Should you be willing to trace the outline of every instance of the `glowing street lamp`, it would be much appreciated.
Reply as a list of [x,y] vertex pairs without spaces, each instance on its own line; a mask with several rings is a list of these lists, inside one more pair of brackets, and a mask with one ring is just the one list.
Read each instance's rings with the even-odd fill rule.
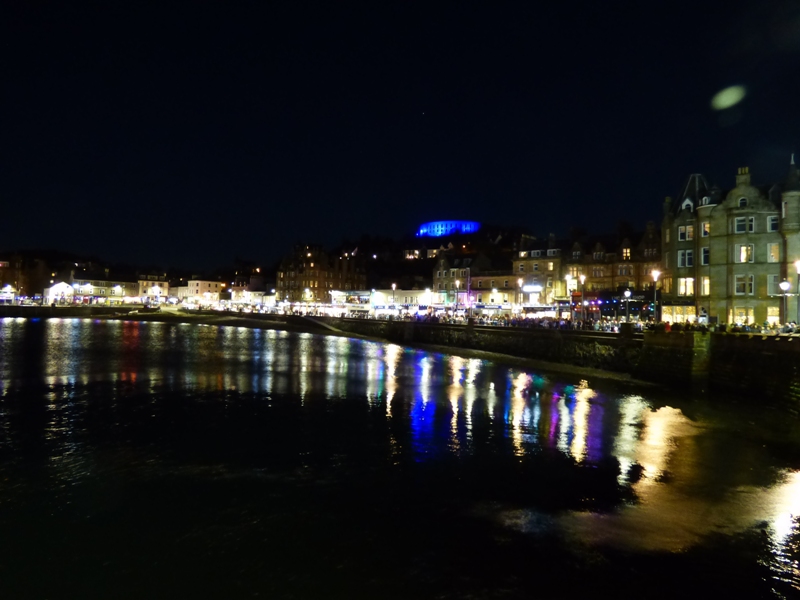
[[624,293],[626,304],[626,323],[630,322],[629,308],[629,304],[631,295],[631,291],[629,290],[625,290]]
[[518,286],[518,293],[517,291],[518,299],[518,305],[520,305],[521,307],[522,301],[522,290],[523,280],[524,279],[520,278],[517,280]]
[[392,298],[392,304],[394,307],[395,303],[395,296],[396,284],[394,283],[393,282],[391,286],[393,291]]
[[791,283],[785,279],[784,281],[780,282],[779,286],[783,293],[783,323],[788,323],[787,304],[787,298],[788,292],[791,287]]
[[657,315],[658,315],[657,306],[657,282],[660,275],[661,274],[659,270],[653,270],[652,275],[654,283],[654,307],[653,314],[654,322],[658,322]]
[[581,314],[582,326],[584,326],[586,318],[585,309],[586,304],[585,299],[585,283],[586,277],[583,273],[579,277],[581,284]]
[[460,284],[460,280],[456,280],[455,283],[456,288],[455,303],[455,309],[454,314],[457,313],[458,307],[458,296]]

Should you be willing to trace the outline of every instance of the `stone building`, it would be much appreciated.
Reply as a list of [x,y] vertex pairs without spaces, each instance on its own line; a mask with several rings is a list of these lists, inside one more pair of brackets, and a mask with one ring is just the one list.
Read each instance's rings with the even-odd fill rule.
[[277,272],[276,293],[277,301],[331,303],[331,292],[340,291],[365,290],[367,279],[362,257],[355,251],[326,252],[320,245],[312,244],[296,245],[293,252],[282,260]]
[[458,294],[458,306],[505,305],[515,302],[517,290],[516,280],[513,276],[511,260],[502,253],[497,253],[492,256],[482,252],[462,252],[452,251],[440,253],[437,257],[433,272],[434,304],[455,305]]
[[554,235],[550,235],[547,239],[541,240],[531,239],[526,241],[523,249],[519,250],[513,260],[513,273],[515,285],[521,290],[521,303],[529,305],[550,305],[559,300],[567,300],[566,282],[562,276],[562,259],[563,249],[557,242]]
[[[650,293],[654,285],[653,272],[661,269],[661,235],[657,226],[652,222],[647,224],[644,231],[638,231],[627,225],[621,225],[618,231],[610,234],[583,235],[565,244],[564,258],[562,262],[561,277],[565,282],[571,302],[576,311],[585,300],[588,304],[586,317],[595,320],[603,314],[601,296],[620,302],[625,290],[630,290],[639,301]],[[610,296],[599,292],[617,292]]]
[[[797,319],[797,273],[794,262],[800,260],[800,173],[792,158],[788,175],[782,183],[765,186],[753,186],[748,167],[738,169],[734,187],[726,192],[716,186],[710,186],[701,174],[692,174],[677,201],[665,199],[662,232],[663,243],[662,319],[674,322],[708,318],[710,322],[747,324],[782,323]],[[788,294],[781,289],[781,281],[789,287]]]

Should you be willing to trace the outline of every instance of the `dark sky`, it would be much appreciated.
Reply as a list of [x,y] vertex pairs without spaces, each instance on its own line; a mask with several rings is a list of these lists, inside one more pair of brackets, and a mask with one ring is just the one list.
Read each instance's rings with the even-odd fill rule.
[[[537,235],[565,234],[572,225],[608,232],[623,218],[638,227],[660,218],[663,196],[676,195],[690,172],[701,172],[724,188],[732,185],[737,166],[750,166],[757,184],[782,179],[800,137],[800,2],[710,2],[532,2],[157,2],[48,3],[10,0],[0,8],[2,86],[0,90],[0,249],[47,247],[93,254],[112,261],[198,267],[226,265],[236,256],[267,262],[278,258],[296,242],[315,241],[330,245],[368,233],[400,237],[428,219],[455,218],[529,226]],[[733,108],[715,112],[709,104],[713,94],[732,84],[746,86],[747,96]]]

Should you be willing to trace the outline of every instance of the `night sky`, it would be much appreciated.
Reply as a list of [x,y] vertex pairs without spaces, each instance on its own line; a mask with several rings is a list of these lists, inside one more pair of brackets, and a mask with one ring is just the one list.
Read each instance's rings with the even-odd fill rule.
[[[725,189],[732,186],[737,166],[750,166],[755,184],[781,180],[800,139],[800,2],[451,2],[157,2],[48,3],[10,0],[0,8],[2,86],[0,96],[0,250],[49,247],[131,263],[204,268],[229,264],[237,257],[267,262],[278,258],[299,241],[332,245],[366,233],[400,238],[428,219],[456,218],[527,226],[537,235],[566,234],[572,225],[603,233],[623,219],[640,228],[649,220],[660,221],[663,197],[677,195],[690,172],[701,172]],[[713,111],[710,101],[719,90],[734,85],[746,86],[746,98],[732,108]]]

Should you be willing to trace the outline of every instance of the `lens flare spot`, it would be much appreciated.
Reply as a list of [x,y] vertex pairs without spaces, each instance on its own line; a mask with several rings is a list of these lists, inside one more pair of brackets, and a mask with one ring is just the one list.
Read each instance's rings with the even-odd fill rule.
[[736,85],[724,89],[715,94],[711,100],[711,107],[715,110],[723,110],[734,106],[742,101],[746,95],[746,90],[744,86]]

